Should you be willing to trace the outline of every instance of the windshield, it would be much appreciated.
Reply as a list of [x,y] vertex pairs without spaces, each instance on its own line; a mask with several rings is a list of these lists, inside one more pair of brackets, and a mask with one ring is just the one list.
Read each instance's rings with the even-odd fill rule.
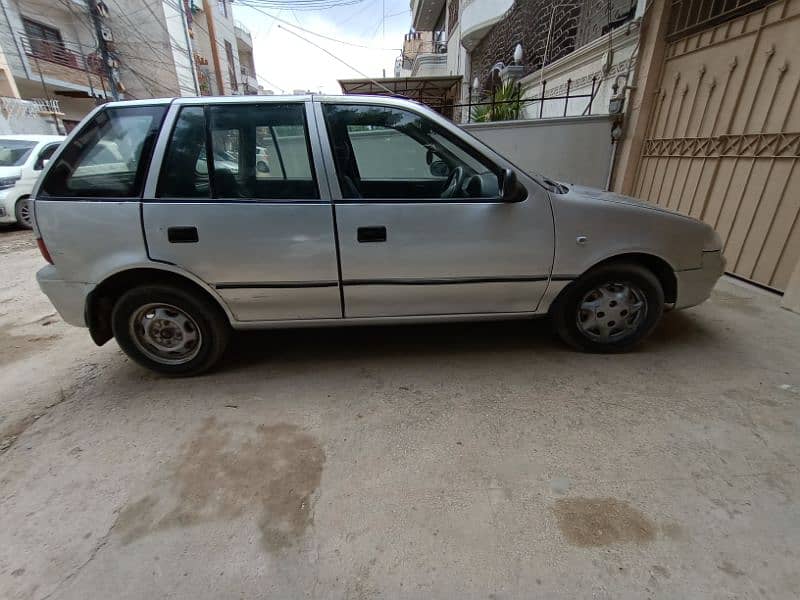
[[34,141],[22,140],[7,140],[0,139],[0,166],[4,167],[19,166],[23,164],[36,144]]

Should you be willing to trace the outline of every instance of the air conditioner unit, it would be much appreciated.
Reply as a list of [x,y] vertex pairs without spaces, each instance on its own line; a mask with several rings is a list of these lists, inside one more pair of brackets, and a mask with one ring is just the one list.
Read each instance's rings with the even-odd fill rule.
[[114,38],[113,39],[113,34],[110,28],[105,25],[101,25],[100,32],[101,30],[101,35],[104,41],[109,42],[113,42]]

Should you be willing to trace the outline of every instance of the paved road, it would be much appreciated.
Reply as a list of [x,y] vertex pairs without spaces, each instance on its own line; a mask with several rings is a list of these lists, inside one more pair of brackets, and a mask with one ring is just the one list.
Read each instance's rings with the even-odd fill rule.
[[730,281],[721,282],[711,302],[696,309],[671,314],[640,352],[615,357],[568,352],[549,335],[546,322],[300,331],[239,335],[222,369],[193,380],[163,380],[132,365],[113,343],[96,349],[84,331],[63,325],[36,287],[32,275],[42,262],[27,233],[0,232],[0,599],[161,598],[796,598],[800,593],[800,443],[800,316],[781,310],[774,296]]

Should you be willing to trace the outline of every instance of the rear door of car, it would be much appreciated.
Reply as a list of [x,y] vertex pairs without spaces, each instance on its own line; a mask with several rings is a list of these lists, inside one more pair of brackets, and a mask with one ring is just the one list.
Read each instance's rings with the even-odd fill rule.
[[[150,259],[176,264],[216,288],[238,321],[265,321],[299,319],[326,319],[342,317],[332,210],[318,148],[318,137],[310,134],[310,101],[302,99],[295,101],[217,101],[205,104],[202,100],[175,101],[171,108],[157,146],[142,205],[143,223]],[[268,171],[257,168],[257,147],[267,147],[270,163]]]

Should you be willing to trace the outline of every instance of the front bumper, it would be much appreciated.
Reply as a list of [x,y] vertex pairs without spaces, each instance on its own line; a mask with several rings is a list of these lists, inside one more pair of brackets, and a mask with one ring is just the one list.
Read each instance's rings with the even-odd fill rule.
[[86,327],[84,315],[84,309],[87,295],[94,286],[89,284],[64,281],[58,277],[58,273],[54,266],[48,265],[39,270],[36,275],[37,281],[42,291],[50,300],[64,321],[71,325],[82,327]]
[[16,219],[14,211],[13,198],[11,198],[9,193],[11,190],[7,189],[0,191],[0,223],[15,223]]
[[705,251],[702,257],[702,266],[697,269],[676,272],[677,284],[677,295],[675,308],[685,308],[697,305],[708,299],[714,286],[725,270],[726,262],[720,251]]

